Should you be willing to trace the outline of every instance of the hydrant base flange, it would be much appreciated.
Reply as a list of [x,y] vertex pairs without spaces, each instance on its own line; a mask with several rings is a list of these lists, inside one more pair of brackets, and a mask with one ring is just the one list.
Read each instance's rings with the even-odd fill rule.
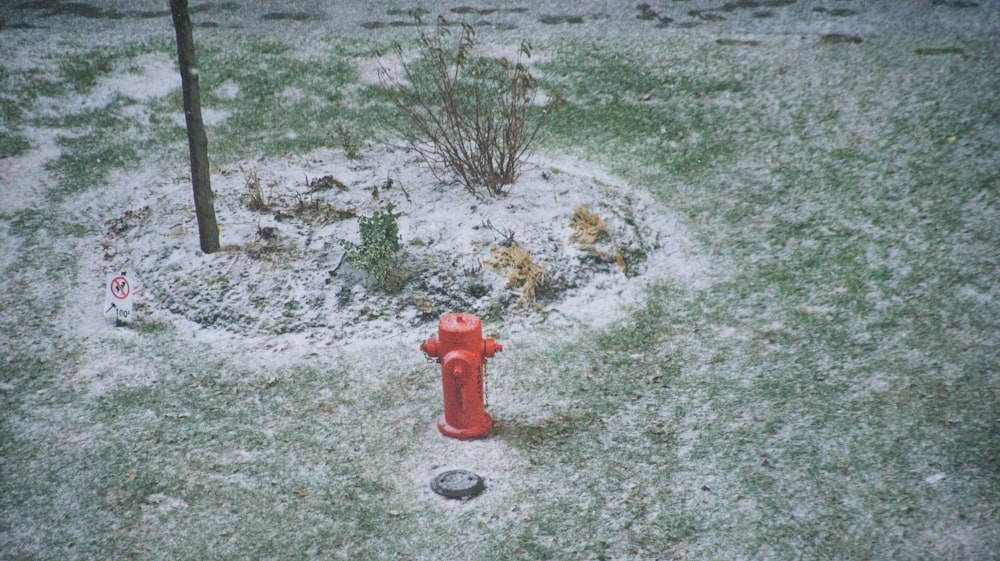
[[483,417],[482,424],[475,426],[463,428],[457,428],[452,426],[447,423],[445,413],[440,414],[437,422],[438,428],[443,435],[461,440],[466,440],[479,437],[484,436],[489,432],[492,424],[492,418],[489,413],[484,412]]

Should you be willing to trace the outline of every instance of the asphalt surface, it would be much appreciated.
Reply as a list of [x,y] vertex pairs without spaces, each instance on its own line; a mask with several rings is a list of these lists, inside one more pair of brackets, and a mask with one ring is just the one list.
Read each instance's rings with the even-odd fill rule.
[[[913,36],[936,41],[988,39],[1000,49],[1000,0],[656,0],[623,2],[610,0],[548,0],[525,2],[487,2],[472,0],[431,2],[319,0],[232,0],[189,3],[197,27],[302,34],[328,34],[381,37],[435,22],[440,16],[449,21],[475,24],[477,28],[512,33],[523,37],[580,36],[622,37],[690,33],[730,36],[795,34],[802,35],[839,35],[864,40]],[[0,0],[0,52],[54,35],[100,34],[107,41],[138,35],[164,33],[171,25],[167,0]],[[17,35],[23,41],[4,41]]]

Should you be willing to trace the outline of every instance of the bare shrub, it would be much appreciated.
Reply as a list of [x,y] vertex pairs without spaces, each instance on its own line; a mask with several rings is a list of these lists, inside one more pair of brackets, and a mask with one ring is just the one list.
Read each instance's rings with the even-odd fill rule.
[[418,39],[419,58],[409,63],[405,60],[401,45],[394,49],[401,69],[397,74],[382,64],[379,68],[381,86],[403,117],[390,123],[406,144],[420,155],[439,180],[446,180],[451,173],[472,193],[478,193],[483,189],[492,196],[502,195],[515,181],[528,150],[544,122],[549,108],[536,111],[535,100],[537,82],[522,63],[522,57],[531,58],[530,45],[523,40],[515,59],[472,56],[475,45],[473,28],[465,23],[453,45],[445,21],[439,20],[435,34],[421,33]]

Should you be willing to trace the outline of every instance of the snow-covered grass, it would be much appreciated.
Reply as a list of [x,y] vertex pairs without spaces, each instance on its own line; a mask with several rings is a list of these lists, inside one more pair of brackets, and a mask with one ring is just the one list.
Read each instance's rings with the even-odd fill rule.
[[[733,35],[681,28],[617,38],[549,28],[533,40],[543,89],[561,92],[567,103],[508,198],[477,200],[459,186],[438,186],[409,154],[383,146],[385,101],[362,76],[376,55],[370,38],[222,30],[198,34],[215,188],[225,251],[208,257],[197,251],[169,29],[118,46],[86,34],[48,43],[43,30],[2,30],[17,56],[0,57],[4,119],[0,165],[0,559],[320,558],[325,559],[993,559],[1000,548],[999,388],[1000,94],[996,37],[866,34],[862,43],[821,41],[821,33]],[[488,409],[497,421],[488,439],[464,442],[443,438],[434,425],[441,406],[439,370],[416,350],[441,314],[459,305],[477,312],[506,349],[490,362]],[[357,240],[357,220],[392,202],[412,274],[400,295],[384,295],[341,259],[340,239]],[[532,310],[517,308],[502,276],[478,264],[511,235],[560,278]],[[104,275],[123,268],[137,280],[135,320],[120,327],[102,315]],[[488,491],[472,501],[449,501],[430,492],[429,479],[450,467],[485,475]],[[580,203],[603,216],[610,230],[596,252],[571,243],[570,216]],[[256,172],[271,207],[266,213],[247,206],[246,172]],[[309,191],[308,181],[330,175],[348,187]],[[481,37],[499,51],[512,37],[507,29]],[[601,26],[589,11],[579,29]],[[632,267],[620,270],[615,251]]]

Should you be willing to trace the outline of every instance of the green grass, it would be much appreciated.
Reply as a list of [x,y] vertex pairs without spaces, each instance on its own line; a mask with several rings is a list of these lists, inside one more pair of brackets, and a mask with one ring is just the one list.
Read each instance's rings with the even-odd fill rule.
[[[362,122],[367,118],[359,109],[350,108],[344,93],[346,87],[358,81],[354,70],[348,63],[352,52],[343,46],[329,46],[306,61],[293,56],[292,45],[272,39],[251,39],[239,50],[232,49],[230,42],[205,41],[198,57],[203,71],[200,79],[205,107],[230,111],[229,117],[210,132],[214,151],[221,159],[276,156],[330,146],[356,151],[358,143],[372,134],[371,124]],[[218,88],[223,85],[235,85],[240,93],[232,99],[217,96]],[[180,97],[172,96],[171,103],[177,103]]]
[[[101,187],[107,181],[111,171],[117,169],[134,169],[140,162],[140,146],[128,121],[122,114],[123,103],[117,100],[108,106],[68,117],[63,124],[76,134],[62,136],[56,141],[61,149],[61,155],[47,165],[48,169],[59,177],[59,197],[65,197]],[[145,139],[143,148],[150,149],[152,143],[150,139]]]
[[[176,325],[143,321],[77,341],[63,303],[99,241],[100,226],[58,212],[86,191],[100,188],[114,170],[158,159],[163,145],[183,146],[183,129],[161,115],[179,109],[179,92],[146,105],[161,121],[138,122],[121,98],[98,110],[41,118],[30,111],[37,96],[67,96],[93,87],[105,66],[164,45],[134,46],[61,61],[59,82],[34,76],[43,94],[4,96],[4,115],[23,125],[67,128],[47,208],[0,214],[7,235],[23,241],[0,277],[0,329],[12,343],[0,349],[0,553],[8,559],[231,558],[433,559],[991,559],[999,547],[1000,455],[997,280],[1000,240],[999,108],[996,51],[985,44],[962,45],[973,56],[945,67],[902,44],[762,46],[744,51],[687,36],[656,45],[665,55],[566,43],[540,69],[544,89],[562,89],[568,102],[542,143],[545,150],[576,152],[608,166],[679,212],[710,268],[704,286],[663,279],[627,317],[609,327],[573,333],[542,327],[491,362],[491,410],[498,422],[489,440],[471,443],[444,441],[431,426],[440,406],[438,367],[422,362],[415,345],[379,344],[377,365],[363,365],[336,346],[285,358],[253,341],[192,341]],[[204,40],[202,85],[205,105],[231,113],[208,133],[217,160],[277,156],[335,143],[337,125],[367,140],[380,132],[381,97],[364,87],[344,58],[367,56],[354,44],[331,41],[300,61],[291,42],[253,38]],[[458,460],[492,465],[487,493],[472,502],[451,503],[428,494],[426,473]],[[230,81],[240,89],[235,99],[215,94]]]
[[22,115],[22,110],[18,101],[18,96],[22,93],[18,91],[15,77],[6,68],[0,68],[0,158],[5,158],[17,156],[25,152],[29,147],[29,143],[20,132]]
[[[557,53],[552,62],[542,63],[539,67],[543,87],[564,96],[566,103],[555,115],[543,141],[548,146],[579,146],[582,141],[588,152],[604,154],[609,161],[624,158],[646,161],[670,152],[670,158],[662,163],[664,170],[679,176],[687,176],[730,156],[734,150],[719,122],[734,117],[730,109],[707,106],[700,100],[717,95],[745,96],[747,87],[743,82],[717,73],[707,72],[697,62],[713,59],[719,55],[717,50],[696,49],[689,69],[678,71],[649,63],[648,59],[637,53],[623,52],[612,46],[591,45]],[[621,142],[630,138],[637,142]]]
[[[200,81],[203,111],[223,111],[229,114],[220,124],[207,126],[211,161],[216,165],[252,158],[285,155],[326,146],[338,147],[355,158],[361,145],[374,135],[375,127],[385,110],[345,107],[344,88],[357,82],[353,69],[346,61],[361,54],[354,46],[331,46],[312,60],[289,59],[290,46],[271,39],[257,38],[246,42],[241,49],[232,49],[229,41],[209,37],[199,44]],[[30,73],[16,79],[8,74],[0,76],[10,87],[12,97],[2,97],[5,120],[16,126],[0,133],[0,147],[5,155],[23,154],[31,145],[18,131],[24,125],[65,130],[58,140],[61,155],[46,165],[59,179],[58,191],[65,197],[100,187],[114,169],[129,169],[148,159],[182,161],[186,131],[170,115],[182,112],[180,87],[167,96],[146,102],[145,119],[136,118],[134,100],[118,96],[103,106],[51,116],[23,117],[24,107],[42,98],[66,99],[73,95],[90,95],[100,79],[118,71],[135,73],[139,70],[134,61],[140,54],[165,53],[174,58],[171,44],[161,41],[145,41],[77,52],[57,61],[58,71],[53,75]],[[218,96],[218,86],[235,85],[240,93],[235,99]]]
[[67,57],[60,62],[59,69],[59,75],[63,80],[68,81],[77,92],[84,93],[93,88],[100,77],[109,75],[114,69],[114,63],[121,55],[109,49],[95,49],[78,55]]
[[24,153],[30,146],[29,142],[22,136],[6,131],[0,131],[0,158],[6,158],[18,156]]
[[22,115],[22,108],[18,102],[20,97],[23,93],[22,88],[18,86],[18,77],[5,68],[0,68],[0,158],[14,157],[24,153],[29,147],[29,142],[21,135]]
[[[110,77],[117,69],[127,72],[137,72],[135,65],[128,62],[143,54],[170,52],[165,50],[170,45],[159,41],[147,41],[93,49],[83,49],[74,45],[67,45],[68,54],[54,61],[55,73],[33,68],[16,75],[0,74],[9,95],[2,98],[4,118],[12,124],[11,132],[0,135],[0,144],[9,156],[23,155],[32,145],[21,131],[27,126],[60,132],[56,140],[60,151],[59,157],[46,162],[46,169],[54,174],[58,181],[52,190],[54,198],[58,200],[101,187],[114,169],[134,169],[142,159],[161,158],[163,143],[183,140],[183,131],[151,115],[147,123],[128,111],[136,106],[137,101],[118,95],[103,105],[91,105],[79,111],[75,106],[93,95],[99,79]],[[65,107],[62,112],[34,112],[29,109],[41,101],[54,102]]]

